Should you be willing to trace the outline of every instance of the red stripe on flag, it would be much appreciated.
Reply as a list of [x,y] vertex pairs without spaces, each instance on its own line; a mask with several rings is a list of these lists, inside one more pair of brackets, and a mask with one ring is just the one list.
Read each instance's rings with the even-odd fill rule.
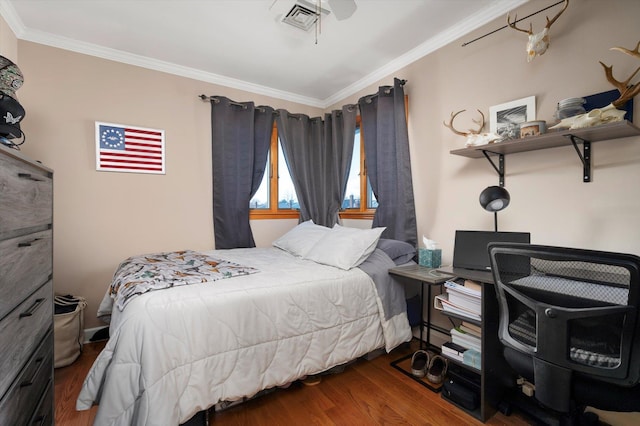
[[102,164],[107,163],[121,163],[136,164],[157,165],[161,166],[161,163],[149,161],[131,160],[111,159],[100,160]]
[[125,141],[132,140],[133,140],[154,141],[160,143],[162,139],[149,137],[137,136],[129,135],[125,135]]
[[162,156],[162,151],[155,151],[148,149],[129,149],[125,151],[122,152],[132,152],[136,153],[140,152],[146,154],[154,155],[159,158],[163,157]]
[[140,147],[149,147],[159,149],[161,149],[161,145],[159,144],[142,143],[133,141],[125,140],[125,149],[127,146]]
[[146,130],[136,129],[125,128],[125,133],[129,132],[146,134],[153,135],[161,136],[162,134],[161,132],[153,131]]
[[127,166],[122,166],[112,165],[114,166],[108,165],[110,166],[102,166],[103,169],[118,169],[137,170],[158,171],[162,171],[162,168],[145,167]]
[[151,159],[160,161],[162,160],[161,156],[153,155],[147,155],[125,154],[121,154],[109,153],[101,152],[100,158],[112,157],[116,157],[118,158],[122,157],[127,158],[136,158]]
[[113,158],[101,158],[100,160],[101,164],[112,162],[117,163],[130,163],[135,164],[142,163],[147,164],[162,165],[162,161],[160,160],[148,159],[131,159],[123,158],[125,159]]

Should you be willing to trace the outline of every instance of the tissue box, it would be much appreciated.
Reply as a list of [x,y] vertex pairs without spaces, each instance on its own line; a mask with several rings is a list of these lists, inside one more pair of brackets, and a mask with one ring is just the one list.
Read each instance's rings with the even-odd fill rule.
[[429,249],[419,248],[419,264],[426,267],[431,268],[439,268],[441,265],[441,249]]

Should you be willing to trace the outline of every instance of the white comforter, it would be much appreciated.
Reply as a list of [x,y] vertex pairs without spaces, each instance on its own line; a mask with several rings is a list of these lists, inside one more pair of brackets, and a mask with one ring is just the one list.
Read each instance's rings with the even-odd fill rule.
[[99,403],[95,425],[174,425],[185,422],[196,413],[220,401],[231,401],[253,395],[264,389],[289,383],[305,375],[318,373],[356,358],[380,347],[390,349],[412,338],[405,312],[385,321],[381,302],[372,279],[358,268],[346,271],[298,259],[277,248],[216,250],[214,256],[261,269],[259,273],[207,283],[167,289],[144,294],[133,299],[122,312],[114,309],[110,329],[110,339],[87,376],[77,402],[77,409],[82,410]]

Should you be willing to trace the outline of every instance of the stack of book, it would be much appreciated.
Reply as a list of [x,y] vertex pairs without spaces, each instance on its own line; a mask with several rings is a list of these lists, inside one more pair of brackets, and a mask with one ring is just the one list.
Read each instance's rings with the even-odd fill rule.
[[444,294],[438,295],[434,298],[434,307],[439,310],[459,316],[479,321],[481,320],[481,288],[479,284],[469,280],[465,280],[464,283],[458,283],[454,281],[448,281],[444,284],[446,291]]
[[464,353],[468,349],[452,342],[446,342],[442,344],[441,350],[442,354],[459,361],[460,362],[464,362]]
[[451,330],[451,340],[452,342],[467,348],[470,349],[474,349],[480,352],[481,350],[481,341],[480,337],[476,335],[464,330],[461,325],[452,329]]
[[443,354],[480,370],[481,354],[481,327],[464,321],[457,327],[451,329],[451,342],[447,342],[443,344],[442,349]]

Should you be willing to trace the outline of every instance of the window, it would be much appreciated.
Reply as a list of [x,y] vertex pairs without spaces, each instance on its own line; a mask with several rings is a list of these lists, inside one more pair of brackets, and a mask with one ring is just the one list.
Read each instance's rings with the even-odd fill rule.
[[299,205],[291,177],[285,161],[282,148],[278,137],[276,125],[274,124],[272,133],[270,150],[267,161],[267,166],[262,181],[258,190],[254,196],[250,201],[250,219],[299,218]]
[[[278,136],[276,127],[274,124],[272,135],[270,153],[268,159],[268,165],[259,188],[250,202],[250,219],[299,218],[299,207],[297,198],[290,174],[285,162]],[[377,205],[366,174],[364,147],[360,130],[360,118],[358,115],[354,144],[354,149],[345,196],[340,213],[341,218],[358,219],[372,219]]]
[[341,218],[354,219],[372,219],[378,204],[373,193],[366,171],[366,165],[364,149],[363,137],[360,130],[360,116],[357,117],[352,161],[347,182],[347,186],[340,214]]

